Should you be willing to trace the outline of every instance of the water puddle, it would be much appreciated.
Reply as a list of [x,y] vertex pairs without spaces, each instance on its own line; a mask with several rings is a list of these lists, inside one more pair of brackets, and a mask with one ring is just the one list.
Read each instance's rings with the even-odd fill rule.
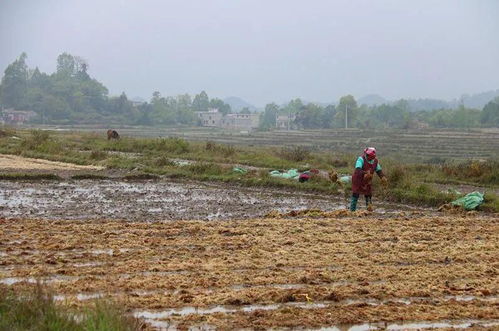
[[[200,219],[205,220],[262,217],[274,209],[284,213],[294,210],[312,209],[317,210],[330,211],[347,208],[343,198],[268,188],[253,189],[218,183],[208,183],[164,181],[128,182],[112,180],[80,180],[54,183],[34,182],[2,182],[2,191],[0,195],[0,205],[7,206],[2,212],[4,217],[25,217],[47,219],[117,219],[157,221],[189,219]],[[380,206],[379,215],[390,211],[407,210],[406,206]]]
[[88,252],[95,255],[107,255],[112,256],[116,254],[117,253],[124,253],[129,252],[134,250],[136,249],[128,248],[121,248],[119,249],[95,249],[87,251],[82,251],[79,253],[84,253]]
[[182,316],[194,314],[201,315],[220,313],[250,312],[257,310],[275,310],[281,307],[289,306],[302,308],[306,309],[323,308],[328,305],[325,303],[308,303],[292,302],[294,303],[274,304],[260,305],[256,304],[252,305],[247,305],[239,307],[218,305],[206,308],[194,307],[189,307],[175,308],[159,311],[146,311],[148,310],[135,311],[133,315],[138,318],[155,319],[163,319],[174,315],[178,315]]
[[32,283],[36,283],[38,281],[34,278],[30,278],[12,277],[8,277],[10,278],[6,278],[0,279],[0,284],[7,285],[11,285],[22,282]]
[[[332,301],[308,302],[294,302],[270,304],[255,304],[238,306],[218,305],[207,307],[198,307],[190,306],[178,308],[173,308],[159,311],[141,310],[134,311],[134,317],[149,319],[163,319],[174,315],[178,315],[182,316],[194,314],[199,315],[204,315],[220,313],[251,312],[257,310],[276,310],[283,307],[297,307],[303,309],[312,309],[323,308],[331,306],[340,306],[362,304],[367,304],[373,306],[377,306],[392,303],[398,303],[408,305],[417,302],[432,300],[442,300],[447,301],[451,300],[466,301],[474,300],[485,301],[497,301],[499,297],[471,297],[462,298],[462,296],[450,296],[442,298],[416,297],[408,298],[393,298],[381,300],[375,299],[348,299],[336,302]],[[333,329],[323,329],[326,330],[335,330]]]
[[36,278],[32,277],[9,277],[0,279],[0,284],[8,285],[12,285],[23,282],[30,283],[44,283],[49,284],[47,283],[61,282],[79,279],[82,277],[77,276],[53,275],[55,276],[45,277]]
[[151,319],[145,319],[145,322],[155,329],[169,331],[175,331],[178,329],[177,328],[176,324],[173,324],[167,321],[163,321]]
[[487,328],[497,326],[499,325],[499,320],[444,320],[440,321],[419,321],[395,323],[390,322],[368,323],[360,324],[356,325],[350,324],[327,327],[325,327],[313,330],[320,331],[358,331],[381,330],[412,330],[431,329],[448,328],[463,329],[475,326]]

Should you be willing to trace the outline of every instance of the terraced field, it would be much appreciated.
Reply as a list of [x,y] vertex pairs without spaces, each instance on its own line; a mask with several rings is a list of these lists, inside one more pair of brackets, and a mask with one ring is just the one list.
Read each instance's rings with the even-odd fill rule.
[[[188,140],[205,141],[209,140],[222,143],[261,146],[304,145],[321,150],[328,150],[342,152],[352,152],[356,153],[367,145],[376,146],[380,153],[385,156],[396,156],[400,155],[409,160],[426,160],[436,157],[453,159],[453,160],[497,158],[499,149],[499,129],[480,129],[460,130],[438,129],[416,130],[363,130],[353,129],[287,131],[257,132],[245,134],[212,128],[169,128],[165,129],[153,128],[123,128],[119,130],[122,135],[156,137],[182,137]],[[78,128],[79,130],[94,131],[100,131],[93,128]],[[67,130],[63,127],[59,130]]]
[[98,297],[112,297],[125,305],[129,313],[144,319],[155,328],[214,328],[231,330],[235,328],[314,328],[347,329],[354,326],[359,330],[374,328],[480,327],[492,329],[499,327],[499,219],[494,216],[426,216],[420,213],[401,213],[389,218],[364,212],[350,213],[343,210],[329,213],[327,217],[275,218],[205,221],[147,222],[50,220],[4,219],[0,221],[0,284],[20,289],[33,286],[37,280],[49,284],[60,302],[78,306]]

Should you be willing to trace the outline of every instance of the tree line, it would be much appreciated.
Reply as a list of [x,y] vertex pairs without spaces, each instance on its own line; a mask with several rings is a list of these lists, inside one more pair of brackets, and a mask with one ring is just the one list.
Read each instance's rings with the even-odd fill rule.
[[489,102],[481,109],[468,108],[463,105],[453,108],[446,108],[431,110],[412,111],[407,101],[403,99],[393,103],[389,103],[373,106],[359,105],[353,96],[348,95],[340,98],[338,104],[334,105],[321,106],[313,103],[304,104],[300,99],[291,100],[287,105],[279,106],[274,103],[267,104],[262,115],[261,128],[266,129],[276,128],[276,120],[278,116],[288,117],[292,119],[292,126],[299,129],[336,128],[361,128],[365,129],[376,128],[397,128],[401,129],[430,127],[439,128],[499,127],[499,96]]
[[[108,88],[88,74],[89,64],[80,57],[65,53],[58,56],[56,70],[53,74],[42,73],[38,68],[30,69],[26,63],[27,55],[23,53],[5,69],[0,85],[0,106],[4,109],[10,108],[35,111],[38,115],[33,121],[37,123],[52,124],[102,124],[155,125],[195,125],[199,123],[195,112],[215,108],[224,114],[232,113],[231,107],[219,98],[210,98],[204,91],[192,97],[188,94],[164,97],[158,91],[154,91],[149,102],[138,103],[130,101],[124,92],[118,96],[109,96]],[[499,127],[499,97],[489,102],[481,109],[468,108],[463,105],[453,108],[411,111],[407,100],[373,106],[359,105],[352,95],[340,97],[339,103],[324,106],[313,103],[305,103],[298,99],[292,100],[285,105],[267,104],[260,116],[260,129],[265,130],[276,128],[278,117],[289,117],[289,123],[293,128],[306,129],[355,127],[360,128],[422,128],[426,127],[445,128]],[[249,109],[243,109],[242,112],[249,113]]]
[[158,91],[153,93],[150,102],[131,102],[124,92],[118,96],[109,96],[109,90],[101,83],[88,75],[89,65],[83,58],[66,53],[58,55],[56,70],[53,74],[42,73],[38,68],[30,69],[26,63],[27,55],[23,53],[5,69],[0,86],[0,106],[4,109],[31,110],[39,114],[32,122],[50,124],[118,124],[141,125],[197,125],[196,111],[206,111],[210,108],[216,108],[225,113],[231,112],[230,106],[219,99],[210,99],[204,91],[192,97],[188,93],[171,97],[162,97]]

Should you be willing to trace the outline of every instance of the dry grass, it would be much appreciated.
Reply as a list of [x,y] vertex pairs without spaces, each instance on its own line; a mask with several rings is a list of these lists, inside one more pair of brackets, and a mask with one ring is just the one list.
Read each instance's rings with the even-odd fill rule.
[[12,170],[12,169],[19,170],[101,170],[105,168],[97,166],[78,165],[69,163],[50,161],[42,159],[26,158],[21,156],[0,154],[0,170],[3,170],[7,169]]
[[[52,281],[51,285],[58,294],[64,294],[68,303],[76,306],[86,304],[75,296],[80,293],[102,293],[115,298],[129,309],[162,309],[192,306],[232,305],[238,307],[256,304],[324,302],[327,306],[308,309],[284,305],[274,310],[201,315],[171,316],[169,320],[182,326],[208,324],[227,329],[238,327],[318,327],[341,323],[392,321],[403,319],[426,320],[477,318],[484,319],[499,318],[497,307],[498,282],[499,228],[497,217],[465,216],[429,217],[417,214],[402,215],[389,219],[378,219],[363,213],[352,214],[343,211],[326,215],[303,214],[301,219],[272,218],[238,221],[139,223],[111,221],[37,221],[31,220],[1,221],[0,244],[2,277],[37,277]],[[26,281],[11,285],[18,290],[34,286]],[[459,301],[453,298],[462,295],[476,296],[471,301]],[[412,298],[413,302],[407,305],[396,300]],[[373,299],[380,304],[373,306],[366,303]]]

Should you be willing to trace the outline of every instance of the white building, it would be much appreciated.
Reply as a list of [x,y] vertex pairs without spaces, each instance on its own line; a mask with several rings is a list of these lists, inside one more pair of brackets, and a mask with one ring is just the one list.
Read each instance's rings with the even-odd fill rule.
[[204,112],[196,112],[200,121],[201,126],[210,127],[220,127],[223,114],[216,109],[209,109],[208,111]]
[[217,127],[224,128],[232,130],[239,130],[250,131],[253,129],[258,128],[259,124],[260,115],[253,113],[251,114],[235,113],[224,115],[216,109],[211,109],[206,112],[197,112],[198,117],[200,121],[201,126],[210,127]]
[[296,117],[294,116],[296,115],[277,115],[276,118],[276,128],[278,129],[289,130],[294,128],[295,127],[294,122]]
[[33,111],[25,110],[21,110],[7,109],[2,111],[2,119],[3,123],[11,125],[21,125],[25,123],[30,121],[32,119],[37,116],[37,113]]
[[235,113],[233,114],[228,114],[222,118],[221,126],[228,129],[249,131],[253,129],[258,128],[259,124],[259,114],[247,114]]

